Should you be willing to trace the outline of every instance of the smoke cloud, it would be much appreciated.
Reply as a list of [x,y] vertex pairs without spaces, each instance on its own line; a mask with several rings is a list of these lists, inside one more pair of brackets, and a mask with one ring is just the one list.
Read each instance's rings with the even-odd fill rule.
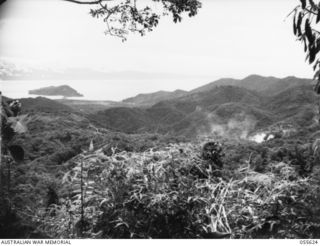
[[198,128],[198,136],[203,137],[211,137],[209,136],[238,140],[249,140],[249,136],[255,129],[257,121],[253,116],[249,115],[244,112],[240,112],[235,114],[230,117],[223,117],[214,113],[207,113],[206,117],[206,121],[204,125]]

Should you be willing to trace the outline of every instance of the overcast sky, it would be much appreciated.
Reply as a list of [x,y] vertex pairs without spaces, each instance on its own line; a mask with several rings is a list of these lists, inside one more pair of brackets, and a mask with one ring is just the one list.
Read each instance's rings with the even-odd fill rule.
[[286,19],[287,14],[298,4],[299,0],[202,0],[203,6],[196,17],[184,19],[182,23],[174,24],[169,17],[162,18],[159,27],[144,37],[136,35],[130,35],[127,42],[122,43],[120,39],[104,35],[104,25],[101,20],[92,18],[89,14],[89,7],[74,4],[59,0],[10,0],[2,6],[0,21],[0,58],[19,64],[24,63],[36,66],[45,66],[54,68],[69,67],[85,67],[102,69],[106,71],[120,71],[124,70],[148,72],[186,74],[208,77],[214,79],[226,77],[242,78],[250,74],[257,74],[283,77],[291,75],[302,77],[312,77],[312,68],[306,64],[302,45],[296,41],[292,31],[291,18]]

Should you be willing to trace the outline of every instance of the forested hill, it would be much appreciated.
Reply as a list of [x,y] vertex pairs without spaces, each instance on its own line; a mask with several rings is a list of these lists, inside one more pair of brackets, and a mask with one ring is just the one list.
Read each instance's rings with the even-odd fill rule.
[[291,76],[280,79],[275,77],[265,77],[258,75],[251,75],[241,80],[233,79],[221,79],[210,83],[195,89],[190,92],[191,93],[205,91],[207,91],[217,86],[222,86],[229,85],[241,87],[258,92],[260,92],[266,95],[274,95],[287,89],[298,86],[309,85],[314,84],[314,81],[309,79],[304,79]]
[[293,86],[275,93],[268,94],[247,89],[242,87],[230,86],[216,86],[210,90],[190,93],[175,99],[163,101],[147,108],[115,108],[97,112],[88,117],[96,124],[112,130],[123,131],[129,133],[153,132],[168,133],[178,135],[193,136],[210,133],[214,125],[226,125],[231,120],[238,123],[250,121],[250,126],[247,131],[257,131],[271,126],[279,122],[286,124],[294,124],[297,128],[311,124],[318,113],[316,103],[319,98],[314,92],[311,85],[304,81],[302,85]]
[[176,90],[172,92],[164,91],[159,91],[154,93],[144,94],[140,94],[134,97],[133,97],[123,100],[123,102],[127,103],[131,103],[136,105],[139,106],[146,106],[155,104],[161,101],[168,100],[182,96],[188,93],[187,92],[187,91],[180,90]]
[[221,86],[234,86],[239,87],[258,92],[265,96],[271,96],[288,89],[293,87],[306,85],[310,85],[314,84],[314,80],[298,78],[291,76],[282,79],[274,77],[265,77],[258,75],[251,75],[241,80],[239,79],[226,78],[220,79],[204,85],[194,89],[190,91],[177,90],[172,92],[162,91],[146,94],[140,94],[134,97],[123,100],[123,102],[130,103],[137,106],[151,106],[161,101],[170,100],[201,92],[206,92],[210,91],[215,88]]

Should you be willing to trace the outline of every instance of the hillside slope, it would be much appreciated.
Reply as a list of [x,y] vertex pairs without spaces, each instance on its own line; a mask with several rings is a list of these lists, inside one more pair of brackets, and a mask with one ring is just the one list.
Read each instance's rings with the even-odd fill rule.
[[164,91],[160,91],[152,93],[146,94],[140,94],[134,97],[128,98],[122,101],[122,102],[126,103],[130,103],[139,106],[151,106],[161,101],[170,100],[184,95],[188,92],[181,90],[177,90],[172,92]]
[[228,85],[241,87],[250,90],[254,91],[259,92],[265,95],[274,95],[290,88],[296,87],[297,86],[310,85],[314,82],[309,79],[303,79],[292,76],[287,77],[282,79],[273,77],[266,77],[258,75],[251,75],[241,80],[233,79],[221,79],[210,83],[195,89],[188,93],[192,93],[208,91],[220,86],[228,86]]
[[[148,108],[114,108],[99,112],[90,116],[99,126],[129,133],[146,132],[152,132],[169,133],[174,135],[195,136],[202,134],[210,134],[218,126],[223,133],[227,132],[232,135],[241,135],[246,136],[251,132],[268,127],[278,122],[299,122],[298,126],[312,124],[313,119],[318,113],[315,109],[315,104],[319,97],[315,95],[310,85],[304,85],[307,81],[302,81],[302,86],[290,87],[275,95],[266,96],[265,93],[257,92],[240,87],[232,86],[219,86],[207,91],[194,92],[171,100],[162,101]],[[283,80],[286,82],[290,80]]]
[[306,86],[311,85],[314,83],[312,80],[299,78],[292,76],[287,77],[282,79],[270,76],[266,77],[258,75],[250,75],[241,80],[239,79],[225,78],[217,80],[194,89],[190,91],[177,90],[173,92],[161,91],[156,92],[152,93],[140,94],[134,97],[129,98],[122,101],[122,102],[134,105],[135,106],[140,106],[149,107],[159,102],[169,100],[174,100],[179,98],[183,98],[189,95],[191,97],[197,95],[201,95],[198,93],[206,93],[222,86],[231,86],[240,87],[251,91],[258,92],[262,95],[267,96],[272,96],[282,92],[290,88],[298,86]]
[[[89,117],[101,126],[111,129],[115,129],[129,133],[136,132],[152,131],[169,132],[173,130],[172,126],[178,122],[185,121],[193,121],[194,117],[190,117],[189,115],[200,109],[204,112],[200,114],[204,116],[209,112],[213,111],[215,107],[225,103],[241,103],[251,105],[259,105],[261,100],[258,94],[239,87],[226,86],[206,92],[203,92],[182,96],[176,99],[160,102],[148,108],[113,108],[93,114]],[[184,126],[181,130],[188,126]]]
[[77,111],[70,107],[57,101],[48,99],[49,98],[42,97],[38,97],[36,98],[25,98],[19,99],[20,101],[23,105],[22,109],[24,113],[29,112],[33,112],[37,113],[37,112],[58,113],[64,112],[67,113],[74,113]]

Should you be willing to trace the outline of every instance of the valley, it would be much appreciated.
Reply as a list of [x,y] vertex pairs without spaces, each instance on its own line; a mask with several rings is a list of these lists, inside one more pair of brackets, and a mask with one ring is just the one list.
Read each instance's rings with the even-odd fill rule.
[[[60,102],[84,111],[95,125],[114,131],[119,131],[127,133],[157,133],[191,137],[195,137],[199,135],[210,135],[217,127],[226,131],[238,131],[237,136],[249,135],[267,129],[280,128],[275,125],[291,125],[295,128],[304,127],[317,123],[318,108],[317,104],[318,98],[313,91],[312,81],[290,77],[282,79],[260,77],[255,75],[241,80],[222,79],[191,91],[170,94],[162,92],[142,95],[138,95],[137,99],[131,98],[120,103],[94,103],[94,107],[98,105],[97,110],[87,110],[93,108],[83,102],[65,100]],[[261,89],[261,82],[269,85]],[[157,103],[158,96],[164,100]],[[276,94],[270,91],[279,91]]]

